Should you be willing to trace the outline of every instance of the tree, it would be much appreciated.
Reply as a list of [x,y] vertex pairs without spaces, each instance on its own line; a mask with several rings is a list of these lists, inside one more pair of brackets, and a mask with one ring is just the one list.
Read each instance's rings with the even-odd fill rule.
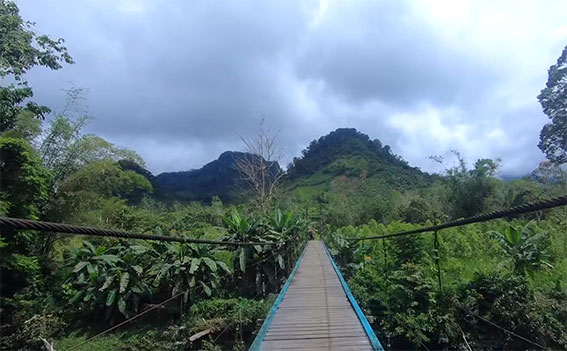
[[27,102],[25,106],[21,106],[25,100],[33,96],[33,92],[26,81],[22,81],[22,76],[31,68],[38,65],[55,70],[62,68],[61,63],[74,63],[65,46],[63,46],[64,40],[60,38],[55,40],[46,35],[38,35],[33,29],[33,23],[22,19],[17,6],[13,1],[5,0],[0,0],[0,79],[11,78],[17,83],[6,86],[0,86],[0,131],[4,131],[13,127],[19,113],[27,111],[42,119],[51,110],[47,107],[39,105],[33,102]]
[[264,121],[262,120],[257,136],[253,139],[248,139],[241,136],[241,139],[245,146],[246,154],[243,156],[238,156],[235,161],[236,167],[239,172],[248,184],[251,191],[255,194],[258,206],[262,213],[266,214],[275,197],[279,183],[285,173],[280,168],[278,162],[282,155],[282,152],[277,143],[277,133],[274,133],[264,128]]
[[544,112],[552,121],[546,124],[542,129],[540,133],[540,141],[538,146],[545,154],[550,161],[557,164],[562,164],[567,163],[567,45],[558,59],[556,64],[551,66],[548,71],[548,80],[545,87],[541,92],[538,98]]
[[[98,218],[96,223],[105,224],[115,211],[123,207],[127,200],[134,202],[146,194],[153,193],[152,185],[145,177],[133,171],[123,170],[117,162],[106,160],[91,162],[61,182],[56,192],[50,199],[49,206],[46,210],[50,218],[56,218],[60,220],[66,220],[73,217],[80,217],[84,222],[89,218]],[[110,216],[103,215],[104,212]]]
[[[25,139],[0,136],[0,215],[12,217],[38,219],[41,207],[47,198],[51,173],[41,165],[41,160],[35,151]],[[32,271],[39,272],[37,261],[39,235],[28,231],[16,231],[10,228],[3,227],[0,234],[0,240],[2,251],[0,258],[0,289],[3,297],[8,297],[22,288],[29,285],[34,279],[27,279]],[[11,315],[10,309],[6,309],[5,302],[1,301],[0,307],[7,316]],[[30,269],[34,267],[38,269]]]
[[561,169],[558,165],[553,163],[549,161],[544,161],[539,164],[539,167],[532,172],[531,177],[537,182],[543,184],[548,184],[559,183],[562,177]]
[[15,138],[0,137],[0,152],[1,156],[0,165],[0,198],[2,201],[1,213],[8,216],[37,219],[39,214],[39,209],[42,203],[47,199],[48,191],[48,186],[51,175],[49,171],[42,166],[41,160],[35,151],[25,139]]
[[[45,203],[49,194],[49,184],[52,178],[52,173],[42,165],[42,161],[31,143],[41,133],[41,126],[34,119],[49,113],[50,109],[27,100],[33,96],[33,91],[22,77],[30,69],[36,66],[43,66],[55,70],[61,68],[63,63],[74,63],[63,44],[63,39],[54,40],[44,35],[38,35],[32,29],[33,23],[25,21],[20,17],[18,8],[13,1],[0,0],[0,185],[1,215],[36,219],[40,216],[42,207]],[[16,232],[7,228],[2,228],[2,244],[4,248],[0,257],[1,293],[0,306],[3,316],[2,321],[3,327],[18,324],[16,315],[27,307],[30,301],[34,301],[34,312],[44,308],[43,304],[38,302],[45,295],[46,287],[43,280],[38,279],[41,261],[40,250],[41,237],[37,234],[29,231]],[[10,344],[10,349],[20,348]]]
[[144,160],[135,152],[125,148],[118,147],[98,136],[83,133],[83,129],[92,118],[88,114],[86,106],[83,102],[86,98],[87,90],[74,87],[67,90],[67,102],[63,110],[52,120],[40,141],[39,150],[45,166],[53,172],[52,191],[55,191],[59,184],[72,174],[91,162],[105,160],[121,161],[119,160],[130,161],[140,167],[144,167]]
[[[447,184],[450,191],[448,198],[454,218],[473,216],[488,209],[489,205],[488,200],[495,192],[498,180],[494,178],[498,171],[500,160],[480,159],[475,162],[473,169],[467,169],[467,165],[465,160],[459,152],[455,150],[450,150],[457,160],[457,165],[453,166],[447,166],[445,171],[447,176],[444,180]],[[429,158],[438,163],[444,164],[444,158],[441,156],[433,156]]]
[[108,160],[91,162],[65,180],[61,185],[60,191],[72,193],[79,192],[92,192],[107,197],[113,197],[111,196],[126,198],[132,193],[138,190],[142,190],[148,193],[152,192],[151,183],[144,177],[133,171],[127,170],[123,170],[118,163]]

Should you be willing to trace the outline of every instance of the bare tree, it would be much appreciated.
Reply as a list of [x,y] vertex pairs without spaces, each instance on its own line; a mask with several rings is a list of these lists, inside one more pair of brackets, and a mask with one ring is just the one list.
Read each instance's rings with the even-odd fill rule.
[[235,163],[237,169],[247,183],[250,191],[254,193],[259,208],[263,214],[267,212],[274,200],[281,180],[285,174],[279,166],[283,153],[277,142],[278,133],[264,127],[264,120],[262,120],[257,135],[253,138],[246,138],[239,135],[244,145],[244,150],[247,154],[236,156]]

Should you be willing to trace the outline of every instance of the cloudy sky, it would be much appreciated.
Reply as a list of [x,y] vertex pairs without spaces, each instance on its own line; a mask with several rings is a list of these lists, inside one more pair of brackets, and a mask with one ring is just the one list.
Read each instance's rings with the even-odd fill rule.
[[141,153],[152,173],[198,168],[227,149],[242,149],[238,134],[252,136],[263,117],[269,127],[280,132],[280,142],[286,153],[285,165],[311,141],[339,127],[353,127],[391,146],[393,151],[427,172],[436,168],[426,157],[457,149],[470,161],[483,157],[502,158],[502,174],[519,175],[531,172],[544,157],[537,147],[539,131],[547,120],[535,98],[546,83],[548,67],[556,61],[567,42],[567,1],[476,0],[386,1],[300,1],[80,0],[17,0],[23,18],[36,22],[37,31],[63,38],[76,63],[57,72],[35,68],[27,76],[35,91],[37,101],[57,109],[65,103],[64,89],[74,86],[89,89],[88,101],[89,113],[96,118],[86,130]]

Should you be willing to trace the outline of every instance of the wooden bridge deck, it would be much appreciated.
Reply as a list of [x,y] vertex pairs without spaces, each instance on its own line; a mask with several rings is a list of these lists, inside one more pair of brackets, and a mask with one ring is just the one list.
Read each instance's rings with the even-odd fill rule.
[[[349,298],[350,292],[345,291],[345,284],[337,274],[336,269],[321,241],[309,241],[299,264],[278,298],[250,350],[382,350],[382,347],[371,330],[375,340],[373,345],[368,331],[369,327],[364,316],[357,312]],[[367,329],[363,326],[366,321]]]

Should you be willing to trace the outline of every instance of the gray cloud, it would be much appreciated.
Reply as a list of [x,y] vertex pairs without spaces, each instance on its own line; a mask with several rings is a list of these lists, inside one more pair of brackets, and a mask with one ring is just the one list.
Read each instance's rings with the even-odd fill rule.
[[388,144],[408,161],[427,170],[435,170],[425,157],[458,148],[470,161],[482,157],[503,157],[503,173],[518,175],[531,171],[543,157],[536,146],[540,128],[546,122],[535,97],[544,85],[547,71],[567,41],[567,25],[562,17],[567,7],[562,1],[525,4],[486,1],[442,2],[395,1],[359,2],[323,1],[310,3],[289,1],[257,2],[115,1],[105,0],[32,2],[18,1],[24,18],[37,22],[38,31],[65,38],[76,64],[55,72],[35,68],[28,77],[35,90],[37,100],[56,108],[65,102],[61,89],[73,84],[89,89],[90,113],[97,118],[87,129],[119,144],[139,151],[153,172],[194,168],[217,157],[224,150],[241,148],[237,134],[252,135],[261,119],[278,131],[289,162],[310,141],[338,127],[352,126]]
[[[297,65],[299,76],[305,79],[313,79],[326,81],[328,89],[354,102],[376,99],[398,105],[403,108],[425,100],[436,104],[465,103],[471,99],[481,97],[484,92],[476,88],[485,82],[496,80],[499,70],[473,55],[463,46],[450,45],[437,36],[436,31],[417,17],[410,17],[412,2],[397,1],[395,2],[361,2],[359,7],[339,8],[329,15],[333,20],[320,25],[313,32]],[[345,25],[344,17],[352,20]]]

